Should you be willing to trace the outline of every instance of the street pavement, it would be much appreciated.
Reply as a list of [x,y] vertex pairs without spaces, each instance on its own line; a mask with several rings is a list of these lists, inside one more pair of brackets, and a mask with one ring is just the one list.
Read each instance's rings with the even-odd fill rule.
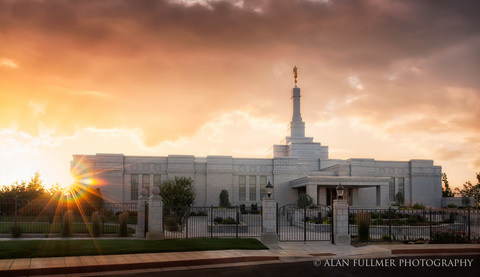
[[0,276],[34,276],[38,275],[71,276],[103,276],[133,273],[154,272],[207,268],[256,265],[278,263],[316,262],[330,260],[379,258],[389,258],[403,256],[436,255],[473,255],[479,257],[475,262],[480,263],[480,244],[392,244],[368,245],[359,247],[334,245],[327,241],[313,241],[311,242],[282,242],[272,245],[267,245],[269,250],[234,250],[157,253],[110,255],[39,258],[15,259],[6,259],[0,260]]

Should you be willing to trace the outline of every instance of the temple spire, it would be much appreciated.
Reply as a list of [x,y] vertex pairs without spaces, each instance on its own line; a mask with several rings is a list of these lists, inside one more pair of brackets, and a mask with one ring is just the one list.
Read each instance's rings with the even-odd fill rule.
[[296,66],[294,66],[293,71],[294,76],[295,86],[292,90],[292,99],[293,109],[292,120],[290,124],[290,130],[292,139],[293,138],[301,138],[305,137],[305,124],[302,119],[300,109],[300,90],[301,89],[296,86],[298,74],[298,70]]

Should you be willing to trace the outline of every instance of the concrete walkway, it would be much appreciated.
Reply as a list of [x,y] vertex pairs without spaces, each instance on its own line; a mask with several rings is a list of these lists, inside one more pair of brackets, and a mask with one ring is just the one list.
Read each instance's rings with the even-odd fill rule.
[[68,276],[92,276],[116,274],[120,273],[156,271],[179,270],[228,266],[236,266],[271,263],[284,263],[302,261],[312,261],[316,259],[348,259],[371,258],[386,258],[405,255],[462,254],[472,253],[480,256],[480,244],[445,244],[407,245],[403,244],[373,245],[358,247],[333,245],[329,242],[281,242],[277,245],[268,245],[270,250],[238,250],[204,251],[169,253],[157,253],[99,256],[88,256],[16,259],[6,259],[0,260],[0,276],[26,276],[45,275]]

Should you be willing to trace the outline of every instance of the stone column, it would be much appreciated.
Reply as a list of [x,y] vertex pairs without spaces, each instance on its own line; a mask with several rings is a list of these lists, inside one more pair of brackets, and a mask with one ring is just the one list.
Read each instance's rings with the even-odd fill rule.
[[278,235],[276,231],[277,217],[277,208],[276,201],[271,198],[264,198],[262,202],[262,231],[260,241],[265,244],[278,244]]
[[138,210],[137,221],[137,227],[136,231],[135,236],[141,238],[145,237],[145,216],[146,218],[145,210],[145,206],[148,200],[148,192],[145,188],[141,190],[141,195],[138,200],[138,207],[137,212]]
[[148,211],[149,209],[148,222],[148,231],[146,235],[146,240],[161,240],[164,238],[163,231],[163,204],[162,199],[159,194],[161,190],[157,187],[152,188],[152,194],[149,199],[149,206]]
[[349,233],[348,235],[348,201],[345,199],[338,199],[333,201],[333,215],[334,219],[333,220],[334,242],[335,245],[351,245],[351,238]]

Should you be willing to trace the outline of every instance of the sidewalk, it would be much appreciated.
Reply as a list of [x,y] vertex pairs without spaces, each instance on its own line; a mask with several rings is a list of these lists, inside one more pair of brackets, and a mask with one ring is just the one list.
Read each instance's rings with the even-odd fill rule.
[[360,247],[346,246],[336,246],[327,241],[322,242],[281,242],[277,245],[269,245],[270,250],[233,250],[160,253],[96,256],[65,257],[20,259],[8,259],[0,260],[0,276],[24,276],[47,275],[70,276],[89,276],[94,274],[98,276],[100,271],[104,275],[112,274],[112,271],[122,271],[124,274],[126,270],[134,272],[181,270],[196,268],[205,268],[237,265],[235,266],[270,263],[282,263],[313,260],[318,259],[331,259],[384,258],[413,254],[417,255],[448,254],[460,254],[473,253],[480,256],[480,244],[447,244],[407,245],[403,244],[381,245],[372,245]]

